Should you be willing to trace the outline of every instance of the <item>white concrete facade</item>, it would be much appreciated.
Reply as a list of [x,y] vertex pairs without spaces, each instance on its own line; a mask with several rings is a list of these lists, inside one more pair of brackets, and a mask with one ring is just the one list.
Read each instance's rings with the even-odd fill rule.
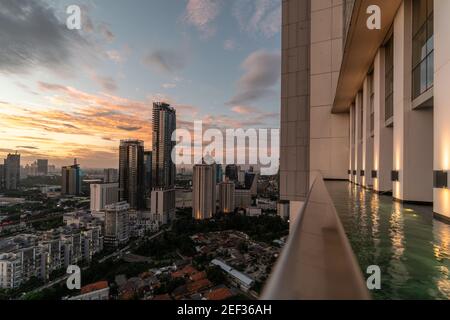
[[193,182],[192,203],[193,201],[192,212],[193,218],[197,220],[211,219],[216,213],[216,168],[215,164],[210,165],[206,164],[198,164],[193,167]]
[[[434,113],[433,117],[434,139],[434,171],[450,171],[450,115],[450,92],[449,88],[450,78],[450,42],[448,38],[448,31],[450,27],[450,21],[449,17],[450,11],[450,1],[442,0],[434,0],[434,44],[435,48],[434,67]],[[433,194],[434,212],[440,216],[450,219],[450,190],[447,188],[435,188]]]
[[118,201],[119,183],[105,183],[103,184],[90,184],[90,210],[93,212],[99,212],[104,210],[105,206],[111,204],[117,203]]
[[393,130],[391,126],[386,126],[385,121],[386,116],[385,111],[385,49],[380,47],[374,61],[374,71],[373,75],[374,85],[374,137],[373,160],[373,171],[375,171],[375,176],[373,179],[373,189],[377,192],[389,192],[392,188],[391,176],[393,159]]
[[[283,5],[283,74],[287,74],[282,84],[282,120],[281,124],[282,140],[280,178],[281,200],[291,200],[291,211],[301,208],[304,192],[289,185],[289,176],[301,167],[309,172],[319,172],[327,179],[344,179],[381,193],[391,193],[394,201],[432,204],[436,216],[446,219],[450,219],[450,130],[450,91],[447,87],[450,80],[450,46],[447,35],[450,25],[450,2],[446,0],[410,0],[374,1],[382,8],[382,29],[370,30],[365,23],[368,16],[365,9],[365,1],[322,0],[318,1],[284,0]],[[310,30],[309,49],[305,52],[297,51],[299,61],[306,63],[307,77],[305,83],[309,85],[309,94],[306,98],[307,111],[298,100],[294,104],[306,117],[304,122],[291,124],[292,107],[289,103],[289,87],[298,86],[290,75],[296,69],[289,54],[292,44],[290,40],[292,21],[304,20],[301,30]],[[304,135],[304,128],[309,131],[309,144],[296,151],[296,163],[292,163],[289,141]],[[296,184],[309,183],[309,178],[297,176]],[[300,5],[304,7],[304,12],[297,12]],[[425,42],[420,34],[425,29]]]
[[175,193],[175,189],[171,189],[167,190],[152,190],[151,195],[151,213],[152,221],[158,222],[161,225],[167,224],[170,221],[175,217],[175,197],[176,197]]
[[342,59],[343,31],[343,13],[342,1],[311,1],[311,8],[310,73],[310,93],[310,168],[311,172],[320,172],[325,179],[347,179],[349,148],[349,114],[335,114],[331,112]]
[[[306,0],[283,0],[282,73],[280,171],[280,200],[290,201],[290,222],[295,221],[296,216],[301,209],[309,191],[311,178],[310,173],[318,172],[328,179],[347,179],[349,156],[349,114],[331,114],[331,112],[341,63],[343,27],[343,0],[316,1]],[[310,124],[320,122],[321,126],[310,126]]]

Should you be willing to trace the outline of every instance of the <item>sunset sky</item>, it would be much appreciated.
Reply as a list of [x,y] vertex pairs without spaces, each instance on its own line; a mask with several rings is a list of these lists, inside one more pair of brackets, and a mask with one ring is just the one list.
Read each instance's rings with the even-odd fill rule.
[[[84,168],[117,167],[119,139],[136,138],[144,140],[146,149],[151,149],[151,110],[153,101],[167,101],[177,109],[178,127],[189,127],[193,120],[203,120],[207,125],[224,128],[275,128],[279,127],[281,0],[87,0],[83,1],[1,0],[0,5],[0,160],[8,153],[17,151],[22,154],[22,165],[45,157],[58,166],[71,164],[75,156]],[[81,31],[66,29],[66,6],[74,4],[81,6],[83,22]]]

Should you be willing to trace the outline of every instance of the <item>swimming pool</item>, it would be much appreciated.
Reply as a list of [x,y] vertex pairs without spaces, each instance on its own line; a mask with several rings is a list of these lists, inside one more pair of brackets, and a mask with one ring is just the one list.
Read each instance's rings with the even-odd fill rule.
[[381,270],[381,290],[370,291],[374,299],[450,299],[450,226],[432,218],[432,206],[403,205],[397,202],[393,202],[390,196],[380,195],[347,182],[327,181],[326,185],[363,272],[371,265],[378,265]]

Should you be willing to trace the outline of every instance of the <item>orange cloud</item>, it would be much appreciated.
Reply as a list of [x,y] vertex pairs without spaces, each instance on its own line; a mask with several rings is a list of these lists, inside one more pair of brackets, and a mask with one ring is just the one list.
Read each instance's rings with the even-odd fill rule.
[[[169,97],[149,96],[145,102],[133,100],[105,93],[91,94],[81,91],[76,88],[43,82],[39,82],[38,86],[49,105],[41,109],[34,107],[28,107],[7,102],[0,102],[0,113],[3,135],[0,158],[6,153],[17,150],[21,153],[25,163],[43,157],[58,165],[70,163],[72,158],[78,158],[81,164],[96,167],[112,166],[117,163],[119,140],[124,139],[139,139],[144,141],[146,149],[150,149],[152,141],[152,102],[158,100],[166,101],[175,107],[177,111],[177,127],[193,130],[193,120],[203,120],[204,129],[211,128],[243,128],[264,126],[266,120],[275,115],[257,111],[251,107],[236,107],[232,109],[236,113],[248,116],[237,118],[225,115],[202,115],[197,107],[184,104],[177,104],[175,100]],[[20,146],[32,147],[25,148]]]

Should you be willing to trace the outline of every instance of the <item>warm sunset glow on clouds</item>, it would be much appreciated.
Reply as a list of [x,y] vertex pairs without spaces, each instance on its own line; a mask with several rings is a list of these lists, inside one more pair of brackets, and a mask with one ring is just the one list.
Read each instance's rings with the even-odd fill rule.
[[1,0],[0,8],[0,164],[8,153],[20,152],[23,166],[43,157],[56,166],[71,164],[76,157],[83,168],[117,167],[119,142],[123,139],[142,139],[146,149],[151,151],[152,133],[152,104],[156,101],[168,102],[177,111],[177,127],[192,130],[194,121],[203,121],[204,128],[278,128],[280,73],[280,1],[262,0],[140,1],[81,0],[78,4],[82,11],[82,30],[69,30],[65,23],[67,6],[74,4],[69,0]]

